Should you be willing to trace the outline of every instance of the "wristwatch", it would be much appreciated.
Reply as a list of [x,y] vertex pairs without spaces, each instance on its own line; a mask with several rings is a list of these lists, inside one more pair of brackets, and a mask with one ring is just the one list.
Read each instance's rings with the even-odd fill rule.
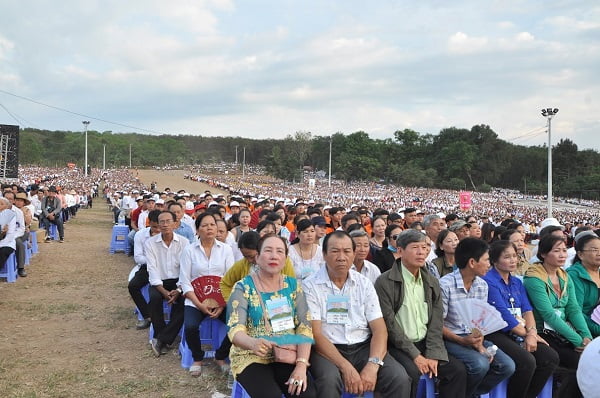
[[383,366],[384,364],[384,362],[378,357],[370,357],[369,359],[368,357],[368,362],[374,363],[375,364],[379,366]]
[[179,293],[181,296],[183,293],[183,291],[181,287],[177,287],[177,289],[176,289]]

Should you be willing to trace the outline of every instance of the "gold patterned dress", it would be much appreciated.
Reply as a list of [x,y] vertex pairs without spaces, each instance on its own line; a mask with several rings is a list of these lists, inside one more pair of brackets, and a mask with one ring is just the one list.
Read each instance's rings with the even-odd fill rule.
[[[302,288],[295,278],[283,275],[283,288],[275,292],[258,292],[250,274],[236,283],[230,297],[227,308],[228,320],[227,325],[229,329],[228,334],[231,341],[237,332],[243,331],[251,337],[257,338],[261,337],[279,344],[291,344],[314,343],[311,325],[311,317]],[[295,328],[281,331],[268,333],[265,327],[265,321],[259,295],[262,294],[263,302],[284,297],[288,298]],[[269,364],[274,361],[272,356],[262,358],[256,355],[250,350],[246,350],[233,345],[230,353],[231,371],[235,377],[249,365],[253,363]]]

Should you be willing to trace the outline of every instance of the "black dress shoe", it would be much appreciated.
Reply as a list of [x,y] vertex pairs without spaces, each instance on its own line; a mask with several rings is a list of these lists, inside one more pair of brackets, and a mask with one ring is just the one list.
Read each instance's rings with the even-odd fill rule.
[[23,269],[18,269],[18,275],[21,277],[27,277],[27,274],[25,270]]

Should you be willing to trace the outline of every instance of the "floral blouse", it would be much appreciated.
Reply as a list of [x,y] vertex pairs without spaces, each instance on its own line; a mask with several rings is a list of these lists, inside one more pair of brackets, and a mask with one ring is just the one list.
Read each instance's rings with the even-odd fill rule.
[[[278,344],[289,344],[292,337],[293,343],[314,343],[311,325],[311,317],[302,288],[295,278],[283,275],[283,288],[275,292],[261,293],[257,290],[251,275],[249,275],[236,283],[230,297],[227,308],[228,320],[227,325],[229,330],[228,335],[231,341],[237,332],[242,331],[252,337],[261,337],[273,341]],[[261,294],[264,303],[270,300],[286,297],[290,305],[295,328],[274,333],[271,328],[267,331],[259,294]],[[233,345],[230,353],[231,369],[234,376],[240,373],[249,365],[253,363],[267,364],[273,362],[273,356],[262,358],[256,355],[250,350],[246,350]]]

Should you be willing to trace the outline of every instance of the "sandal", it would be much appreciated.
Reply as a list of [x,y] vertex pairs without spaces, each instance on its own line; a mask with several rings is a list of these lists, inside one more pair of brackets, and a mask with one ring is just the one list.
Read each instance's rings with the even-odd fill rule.
[[192,377],[200,377],[200,376],[202,372],[202,366],[200,365],[193,365],[189,367],[189,372]]
[[223,360],[215,360],[215,362],[223,374],[224,373],[228,373],[230,370],[230,365]]

